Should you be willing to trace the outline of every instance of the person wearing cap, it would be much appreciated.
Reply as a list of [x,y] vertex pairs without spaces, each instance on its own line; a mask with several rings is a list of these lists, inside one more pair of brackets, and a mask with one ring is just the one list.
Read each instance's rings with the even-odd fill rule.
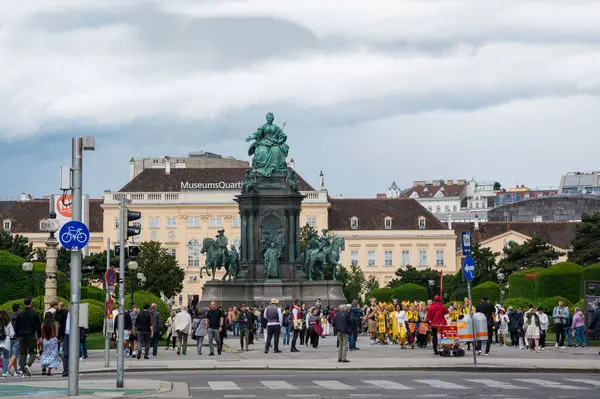
[[437,294],[427,312],[427,319],[430,324],[432,332],[432,343],[435,356],[439,354],[438,349],[438,343],[437,332],[438,328],[447,325],[446,316],[449,312],[447,308],[441,303],[441,297]]
[[265,344],[265,353],[268,353],[271,346],[271,342],[274,336],[274,353],[282,353],[279,349],[279,339],[283,322],[283,315],[281,311],[281,308],[276,305],[280,302],[276,298],[272,298],[269,306],[265,310],[263,315],[266,320],[267,324],[267,336]]

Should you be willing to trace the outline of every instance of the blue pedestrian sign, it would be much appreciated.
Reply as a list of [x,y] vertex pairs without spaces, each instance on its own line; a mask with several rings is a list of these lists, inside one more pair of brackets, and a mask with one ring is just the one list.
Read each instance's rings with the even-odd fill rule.
[[463,256],[467,256],[472,254],[471,249],[472,238],[471,233],[467,232],[463,232],[461,236],[462,242],[462,252]]
[[69,221],[62,226],[59,233],[59,240],[62,245],[66,249],[70,251],[77,251],[82,249],[88,244],[90,236],[89,231],[86,225],[79,221]]
[[469,255],[465,257],[463,264],[463,273],[467,281],[471,281],[474,279],[475,275],[475,263],[473,258]]

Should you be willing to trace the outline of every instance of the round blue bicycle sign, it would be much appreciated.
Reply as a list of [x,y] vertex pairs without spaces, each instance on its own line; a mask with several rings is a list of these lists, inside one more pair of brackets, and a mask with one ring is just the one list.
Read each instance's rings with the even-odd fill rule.
[[59,240],[65,249],[72,251],[77,251],[82,249],[88,244],[90,236],[89,231],[86,225],[79,221],[70,221],[65,224],[61,227],[59,234]]

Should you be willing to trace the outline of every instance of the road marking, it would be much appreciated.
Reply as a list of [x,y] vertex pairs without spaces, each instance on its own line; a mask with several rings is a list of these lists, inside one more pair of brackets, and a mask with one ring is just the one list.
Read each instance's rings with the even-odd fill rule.
[[[466,381],[476,383],[480,383],[492,388],[507,389],[531,389],[529,388],[522,388],[505,382],[492,380],[488,379],[463,379]],[[504,395],[498,395],[500,396],[504,397]]]
[[388,390],[405,390],[414,389],[398,383],[386,380],[363,380],[363,382]]
[[319,395],[315,394],[288,394],[287,397],[294,398],[306,398],[315,397],[319,397]]
[[439,380],[413,380],[416,382],[426,384],[431,386],[435,388],[446,389],[470,389],[470,388],[456,384]]
[[593,385],[596,386],[600,386],[600,381],[585,379],[566,379],[567,381],[576,382],[580,383]]
[[255,395],[223,395],[224,398],[254,398],[257,396]]
[[260,383],[270,389],[275,390],[280,390],[284,389],[293,390],[299,389],[290,384],[284,381],[260,381]]
[[582,390],[589,390],[589,388],[587,388],[572,386],[559,383],[560,382],[542,380],[540,379],[515,379],[518,381],[535,384],[541,386],[549,388],[567,389]]
[[209,386],[214,390],[240,390],[241,388],[237,386],[235,382],[231,381],[208,381]]
[[318,380],[312,382],[324,388],[330,389],[333,390],[351,390],[355,389],[354,387],[344,384],[338,381],[332,380]]
[[383,395],[379,394],[350,394],[350,397],[369,397],[380,397]]

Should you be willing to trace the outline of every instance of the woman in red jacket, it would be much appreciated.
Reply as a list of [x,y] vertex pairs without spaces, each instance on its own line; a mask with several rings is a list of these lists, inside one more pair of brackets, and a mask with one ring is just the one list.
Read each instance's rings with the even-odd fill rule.
[[438,355],[438,350],[437,348],[438,344],[437,331],[438,327],[447,325],[447,321],[445,315],[449,313],[448,309],[441,303],[441,297],[436,295],[433,304],[429,308],[427,312],[427,320],[431,326],[432,332],[432,339],[434,354]]

